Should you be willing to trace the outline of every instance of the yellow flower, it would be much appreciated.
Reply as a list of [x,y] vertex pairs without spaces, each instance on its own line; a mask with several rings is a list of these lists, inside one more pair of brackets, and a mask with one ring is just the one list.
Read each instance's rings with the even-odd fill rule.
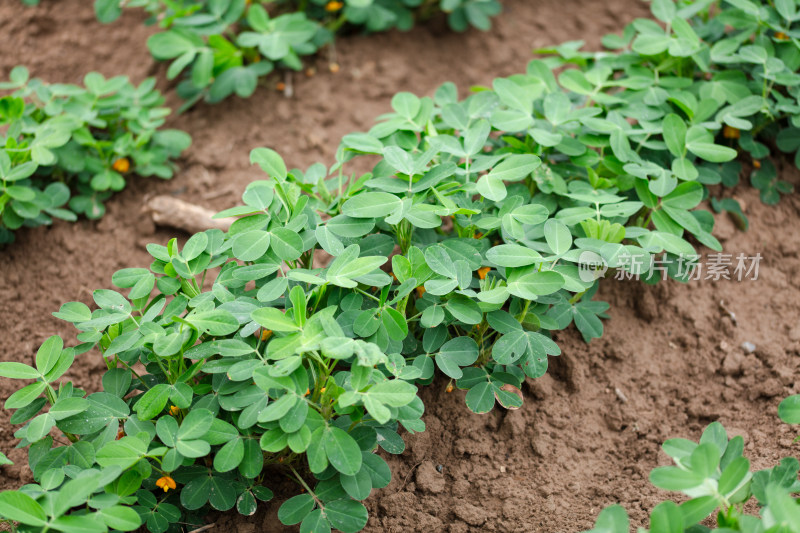
[[740,139],[740,130],[731,126],[725,125],[723,129],[723,137],[729,139]]
[[325,10],[328,12],[334,12],[338,11],[344,7],[344,3],[340,1],[334,0],[330,0],[325,6]]
[[754,168],[759,169],[761,168],[761,164],[759,160],[754,159],[752,162]]
[[129,171],[130,167],[130,161],[126,158],[121,158],[114,161],[112,165],[113,170],[121,173],[125,173]]
[[774,36],[776,40],[780,40],[782,41],[790,39],[788,37],[785,33],[781,32],[776,32]]
[[426,290],[424,286],[418,286],[416,289],[417,294],[418,298],[423,298],[421,297],[425,294]]
[[488,273],[491,269],[491,267],[487,266],[478,269],[478,275],[481,280],[485,279]]
[[170,415],[175,416],[181,413],[181,409],[179,407],[172,405],[169,410]]
[[269,339],[272,335],[273,334],[272,330],[271,330],[266,329],[262,331],[261,336],[261,341],[265,341]]
[[163,489],[165,493],[166,492],[171,489],[175,490],[177,486],[175,480],[169,476],[163,476],[156,481],[156,486]]
[[476,232],[474,235],[474,238],[477,239],[481,239],[483,235],[484,234],[480,232]]

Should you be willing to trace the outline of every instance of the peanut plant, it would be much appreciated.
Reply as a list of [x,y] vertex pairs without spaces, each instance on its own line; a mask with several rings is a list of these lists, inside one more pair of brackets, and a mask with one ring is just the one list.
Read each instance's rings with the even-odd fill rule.
[[98,73],[90,73],[84,77],[84,87],[65,84],[47,84],[38,79],[29,79],[27,68],[17,67],[12,70],[9,82],[0,83],[0,91],[11,91],[9,95],[0,97],[0,196],[0,245],[13,241],[13,231],[23,226],[37,226],[51,223],[53,217],[73,221],[80,215],[95,219],[105,214],[104,202],[115,192],[124,189],[127,175],[156,176],[163,179],[171,178],[175,169],[174,161],[191,142],[187,134],[178,130],[160,129],[169,111],[152,78],[136,87],[123,76],[106,79]]
[[[66,349],[56,336],[45,343],[33,364],[1,363],[0,376],[33,381],[7,400],[37,483],[0,495],[0,515],[36,529],[64,529],[73,520],[92,530],[135,528],[144,523],[155,533],[198,522],[202,510],[234,508],[247,515],[273,494],[264,484],[276,472],[292,477],[303,491],[281,505],[278,519],[305,532],[358,531],[368,522],[362,500],[390,481],[389,467],[374,451],[403,452],[400,430],[423,431],[423,405],[415,393],[439,374],[465,393],[466,406],[476,413],[522,406],[522,382],[545,374],[549,359],[561,354],[552,334],[574,325],[587,342],[602,335],[608,304],[594,299],[600,279],[585,263],[598,260],[614,271],[655,283],[667,277],[686,282],[698,245],[721,250],[713,235],[714,217],[703,202],[746,218],[720,185],[733,187],[746,167],[764,202],[774,202],[791,189],[775,175],[773,150],[795,154],[799,121],[797,14],[793,3],[756,4],[746,0],[729,1],[711,13],[712,2],[679,3],[658,0],[651,6],[658,21],[638,20],[604,42],[616,52],[585,53],[573,42],[546,51],[552,56],[530,62],[525,73],[498,79],[461,100],[454,85],[446,83],[429,98],[401,92],[371,131],[345,135],[333,165],[290,170],[275,150],[257,147],[250,157],[267,175],[246,187],[241,204],[216,215],[233,220],[228,231],[202,231],[180,244],[150,245],[151,267],[122,269],[111,277],[118,290],[94,291],[94,310],[79,301],[66,304],[54,315],[76,325],[78,345]],[[659,486],[689,489],[696,502],[691,520],[733,498],[747,481],[737,449],[715,425],[698,447],[676,444],[677,470],[661,471],[654,480]],[[88,395],[60,379],[77,355],[97,349],[108,365],[102,390]],[[345,169],[359,156],[377,161],[372,171],[359,176]],[[620,511],[610,510],[602,518],[616,525]],[[670,523],[676,510],[667,504],[660,512]],[[672,479],[685,477],[698,485],[670,485]],[[79,494],[70,483],[87,478]]]
[[[798,477],[800,462],[794,457],[785,457],[773,468],[752,472],[749,460],[743,456],[744,440],[740,435],[730,439],[721,423],[715,421],[706,428],[698,443],[682,438],[668,439],[662,446],[663,451],[674,460],[675,466],[658,467],[650,472],[650,480],[653,485],[664,490],[681,492],[688,498],[680,504],[667,500],[655,506],[650,515],[649,529],[638,528],[639,533],[685,533],[782,532],[791,533],[800,531],[800,508],[794,495],[800,492]],[[626,511],[619,505],[611,505],[600,513],[593,529],[583,533],[629,533],[630,525]],[[785,423],[799,423],[798,395],[783,400],[777,413]],[[717,523],[713,529],[703,523],[712,517]],[[749,514],[753,507],[758,508],[758,515]]]

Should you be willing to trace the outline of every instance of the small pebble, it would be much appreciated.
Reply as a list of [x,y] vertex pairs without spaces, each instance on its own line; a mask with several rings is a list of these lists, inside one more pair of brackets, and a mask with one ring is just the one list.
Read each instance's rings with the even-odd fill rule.
[[440,464],[436,466],[436,470],[440,473],[442,473],[443,469],[443,465]]
[[756,345],[750,342],[746,342],[742,343],[741,348],[747,353],[753,353],[756,349]]
[[506,467],[503,465],[502,464],[499,468],[500,472],[502,473],[506,473]]

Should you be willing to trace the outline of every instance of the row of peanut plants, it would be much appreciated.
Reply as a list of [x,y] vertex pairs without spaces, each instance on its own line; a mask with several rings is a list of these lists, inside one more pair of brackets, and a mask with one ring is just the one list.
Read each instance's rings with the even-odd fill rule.
[[[159,31],[148,39],[148,48],[155,59],[171,61],[166,77],[173,79],[184,75],[177,92],[186,100],[185,109],[200,100],[212,103],[219,102],[234,94],[245,99],[252,95],[260,77],[270,74],[275,68],[297,70],[303,69],[302,57],[318,53],[324,47],[332,48],[336,34],[358,31],[373,33],[395,29],[406,31],[440,13],[446,14],[449,27],[456,31],[464,31],[470,27],[488,30],[491,26],[490,19],[501,11],[499,0],[184,0],[96,0],[94,4],[97,17],[103,23],[114,23],[126,8],[143,9],[149,16],[147,23],[158,27]],[[29,4],[38,4],[40,0],[22,0]]]
[[[14,91],[0,100],[0,246],[11,243],[18,228],[50,224],[54,218],[75,221],[81,214],[92,220],[105,215],[104,201],[124,187],[129,176],[172,178],[176,159],[192,142],[185,132],[161,129],[169,112],[152,78],[135,87],[124,75],[108,79],[95,72],[86,76],[83,85],[53,84],[30,78],[26,69],[18,66],[0,89]],[[115,22],[124,9],[142,8],[150,15],[147,22],[160,28],[147,42],[154,59],[171,61],[167,79],[185,75],[176,92],[186,100],[183,110],[199,101],[218,102],[234,94],[244,98],[253,95],[259,80],[277,67],[299,70],[303,65],[300,57],[318,52],[324,46],[332,47],[335,34],[355,27],[371,32],[411,28],[417,20],[428,19],[437,12],[447,13],[450,27],[461,32],[471,25],[485,30],[490,27],[489,18],[500,11],[498,0],[378,0],[251,2],[243,0],[102,0],[95,2],[96,17],[105,24]]]
[[[640,19],[603,43],[613,52],[587,53],[575,42],[547,50],[551,57],[530,62],[525,73],[498,79],[461,100],[453,84],[442,85],[431,98],[399,93],[371,131],[344,136],[333,165],[290,170],[276,151],[258,147],[250,155],[267,176],[247,186],[241,204],[217,215],[233,219],[228,231],[212,230],[147,248],[153,259],[149,268],[124,268],[111,277],[118,290],[94,291],[95,310],[80,302],[67,303],[54,315],[76,325],[78,344],[67,348],[58,336],[46,340],[32,365],[0,362],[0,376],[33,381],[7,399],[36,483],[0,494],[0,514],[30,530],[89,531],[132,530],[144,524],[154,533],[198,523],[208,509],[254,514],[258,501],[273,498],[265,484],[282,472],[296,481],[301,491],[281,504],[278,519],[305,532],[360,531],[369,520],[362,500],[391,481],[388,465],[376,450],[400,454],[405,446],[399,433],[425,430],[418,390],[440,374],[465,393],[466,406],[476,413],[522,406],[521,382],[545,374],[549,358],[561,354],[551,335],[574,324],[587,342],[601,336],[608,304],[594,299],[599,281],[585,266],[588,257],[653,284],[667,276],[686,282],[699,244],[720,251],[707,205],[745,218],[721,186],[734,186],[745,170],[767,204],[792,190],[775,168],[800,148],[800,24],[795,1],[728,0],[724,3],[656,1],[651,6],[657,21]],[[729,440],[720,425],[712,425],[698,444],[680,440],[664,444],[677,466],[653,474],[657,487],[686,492],[691,501],[657,506],[650,524],[652,532],[707,531],[699,524],[718,509],[719,531],[800,531],[795,500],[797,461],[751,475],[739,438]],[[97,349],[108,366],[101,392],[88,393],[61,379],[76,357]],[[616,506],[602,514],[596,531],[625,531],[627,520]],[[350,160],[366,156],[378,162],[369,174],[350,174]],[[745,517],[741,505],[753,495],[764,506],[758,516]],[[781,411],[787,422],[798,422],[792,398]]]

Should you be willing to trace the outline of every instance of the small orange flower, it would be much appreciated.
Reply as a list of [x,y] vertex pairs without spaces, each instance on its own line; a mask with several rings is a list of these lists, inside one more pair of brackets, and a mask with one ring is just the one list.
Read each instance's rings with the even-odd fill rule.
[[782,41],[789,40],[788,36],[785,33],[781,32],[776,32],[774,36],[776,40],[780,40]]
[[310,393],[310,388],[307,388],[307,390],[304,395],[304,396],[308,396]]
[[344,3],[340,1],[336,0],[330,0],[325,6],[325,10],[328,12],[335,12],[340,10],[344,7]]
[[172,405],[169,410],[170,415],[175,416],[181,413],[181,409],[179,407]]
[[483,235],[484,234],[480,232],[476,232],[474,235],[474,238],[477,239],[481,239]]
[[478,275],[481,280],[484,280],[491,269],[491,267],[487,266],[478,269]]
[[261,341],[266,341],[272,336],[273,332],[272,330],[264,329],[261,334]]
[[723,129],[723,137],[727,139],[740,139],[740,130],[731,126],[725,125]]
[[447,393],[451,393],[454,389],[454,387],[452,383],[451,383],[447,385],[446,391]]
[[326,387],[322,387],[320,390],[320,391],[323,395],[326,391]]
[[117,434],[116,440],[120,440],[122,438],[126,436],[124,429],[120,429]]
[[276,90],[280,92],[281,92],[285,91],[286,87],[285,83],[283,82],[278,82],[276,85]]
[[759,169],[761,168],[761,164],[759,160],[755,160],[755,158],[752,163],[754,168]]
[[112,165],[113,170],[121,173],[125,173],[129,171],[130,167],[130,161],[126,158],[121,158],[114,161]]
[[171,489],[175,490],[177,486],[175,480],[169,476],[163,476],[156,481],[156,486],[163,489],[165,493],[166,492]]
[[395,274],[392,271],[391,276],[395,282],[398,282],[398,280]]
[[418,298],[422,298],[426,291],[425,287],[423,286],[418,286],[416,289],[417,294]]
[[329,69],[331,73],[338,73],[340,69],[340,67],[338,63],[332,63],[329,65]]

